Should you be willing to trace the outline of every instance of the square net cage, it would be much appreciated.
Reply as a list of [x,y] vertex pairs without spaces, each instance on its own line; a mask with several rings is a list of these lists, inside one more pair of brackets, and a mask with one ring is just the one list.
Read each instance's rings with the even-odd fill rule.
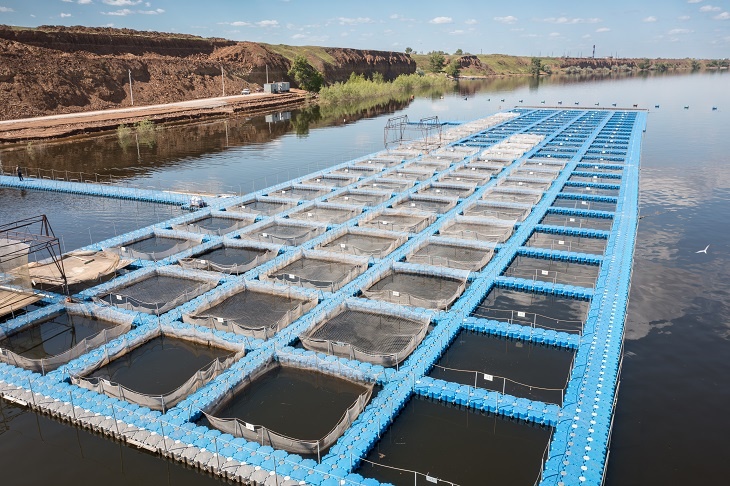
[[413,269],[391,268],[375,282],[362,290],[362,295],[369,299],[390,302],[396,304],[423,308],[445,310],[465,291],[467,283],[466,274],[461,277],[446,275],[439,275]]
[[[281,363],[271,360],[244,378],[225,399],[203,412],[208,424],[223,433],[242,438],[255,443],[296,454],[315,456],[318,461],[354,422],[370,401],[373,390],[372,384],[304,368],[291,363]],[[260,483],[253,474],[252,479],[258,484],[264,484],[270,477],[269,471],[261,469]],[[299,484],[298,480],[290,480],[278,484]],[[299,414],[291,414],[291,406],[296,406]],[[308,416],[308,420],[302,421],[301,416]]]
[[375,157],[360,161],[354,164],[354,166],[359,167],[378,167],[384,168],[393,167],[401,164],[405,160],[395,156],[393,157]]
[[71,383],[79,387],[165,413],[193,393],[212,381],[245,355],[245,350],[234,347],[218,347],[193,334],[186,336],[167,335],[159,330],[157,335],[131,339],[124,335],[105,350],[103,358],[90,369],[76,375],[71,375]]
[[188,223],[180,224],[173,224],[172,229],[178,231],[222,236],[223,235],[243,228],[251,224],[255,221],[255,217],[246,218],[238,217],[234,215],[226,215],[223,211],[218,214],[203,217]]
[[561,197],[556,197],[551,207],[583,210],[588,211],[599,211],[614,212],[616,208],[616,203],[609,201],[598,201],[586,199],[581,199]]
[[557,178],[560,173],[559,171],[553,171],[546,169],[537,169],[529,167],[518,167],[511,171],[509,176],[515,177],[532,180],[532,179],[545,180],[553,180]]
[[458,199],[454,198],[443,198],[423,196],[409,196],[408,198],[393,205],[393,209],[401,211],[420,211],[437,214],[442,214],[452,209],[456,206]]
[[349,190],[326,199],[327,202],[331,203],[347,205],[356,205],[372,207],[379,205],[390,199],[392,197],[390,193],[355,190]]
[[531,235],[525,246],[570,252],[604,255],[607,243],[606,239],[572,235],[566,234],[560,234],[537,231]]
[[442,157],[433,157],[427,156],[420,159],[410,162],[404,166],[406,169],[413,170],[422,170],[420,171],[428,170],[436,172],[446,170],[456,161],[460,160],[460,158]]
[[504,272],[505,276],[535,281],[541,281],[556,284],[563,284],[590,288],[594,288],[599,274],[599,266],[552,259],[535,258],[517,255]]
[[472,186],[467,185],[445,184],[432,184],[418,190],[418,194],[429,196],[459,198],[466,198],[474,192],[475,188]]
[[555,171],[560,171],[566,166],[566,162],[555,159],[549,159],[532,158],[525,160],[521,165],[526,168],[543,169],[543,168]]
[[620,165],[609,165],[601,164],[579,163],[576,170],[582,170],[591,172],[596,173],[613,174],[620,175],[623,173],[624,167]]
[[421,212],[411,212],[391,210],[384,210],[374,214],[368,214],[363,219],[358,222],[358,226],[368,228],[400,232],[417,233],[421,231],[433,223],[436,219],[435,215]]
[[166,274],[157,269],[130,283],[116,287],[93,298],[98,303],[149,314],[160,315],[173,309],[178,306],[195,298],[214,288],[218,283],[208,280],[199,280],[192,278],[187,278],[180,275]]
[[387,172],[386,176],[389,178],[394,179],[404,180],[414,182],[420,182],[431,178],[434,174],[433,170],[400,169],[399,169]]
[[510,157],[504,157],[498,156],[494,154],[486,152],[479,155],[475,158],[473,162],[470,162],[466,165],[468,166],[472,164],[482,164],[494,167],[499,167],[503,168],[508,166],[512,164],[515,159]]
[[324,251],[342,253],[359,256],[365,256],[375,258],[383,258],[407,241],[407,236],[402,234],[374,231],[362,231],[350,228],[347,232],[325,243],[320,244],[317,248]]
[[284,188],[275,190],[268,193],[267,196],[272,197],[300,200],[313,200],[325,195],[332,191],[332,188],[320,186],[307,186],[296,184]]
[[621,178],[611,177],[599,175],[582,175],[574,174],[569,177],[568,181],[573,182],[582,182],[587,183],[606,184],[617,185],[621,184]]
[[241,238],[257,241],[263,243],[267,243],[290,246],[298,246],[322,234],[326,231],[326,226],[320,226],[308,225],[298,222],[286,222],[286,220],[275,220],[255,229],[241,233]]
[[288,201],[262,197],[245,202],[239,205],[228,207],[227,211],[237,212],[249,214],[256,216],[273,216],[296,206],[297,202],[289,200]]
[[305,180],[302,183],[306,185],[321,185],[331,187],[343,187],[351,184],[358,180],[358,174],[344,175],[328,173],[329,174],[321,174]]
[[301,344],[307,349],[332,355],[366,362],[387,367],[397,366],[412,353],[425,336],[428,330],[430,319],[424,316],[415,317],[345,304],[300,337]]
[[342,167],[338,169],[330,171],[328,174],[333,176],[337,175],[347,177],[364,178],[376,175],[382,171],[384,167],[379,161],[378,164],[365,164],[361,165],[355,164],[350,166]]
[[613,197],[617,197],[620,193],[620,189],[616,188],[595,187],[588,184],[582,185],[565,184],[561,190],[562,193],[570,194],[593,195]]
[[486,191],[482,197],[483,200],[490,202],[504,202],[531,205],[534,205],[542,199],[544,193],[535,191],[525,191],[524,190],[495,187]]
[[468,246],[462,243],[441,240],[432,238],[425,244],[410,253],[406,258],[407,263],[437,266],[472,271],[479,271],[490,261],[494,253],[494,248],[489,248],[472,246]]
[[379,191],[400,192],[412,187],[415,183],[415,181],[382,177],[384,178],[379,178],[369,181],[360,183],[357,188],[361,190]]
[[181,252],[199,245],[202,241],[202,237],[198,238],[182,238],[167,236],[163,236],[154,234],[116,247],[109,248],[106,250],[117,253],[123,258],[127,259],[138,260],[159,261]]
[[488,218],[509,221],[523,221],[532,212],[532,207],[521,206],[519,207],[495,204],[490,202],[479,201],[464,210],[463,215],[469,217]]
[[536,328],[540,328],[569,333],[582,333],[584,324],[590,307],[590,302],[581,300],[551,295],[539,294],[495,287],[486,296],[472,312],[471,317],[494,320]]
[[481,186],[487,183],[491,179],[491,175],[469,170],[458,170],[446,174],[440,177],[438,181],[445,183],[466,184],[474,186]]
[[242,288],[236,288],[211,297],[191,312],[182,315],[184,322],[245,336],[265,340],[270,338],[316,306],[317,298],[288,289],[284,291],[263,285],[247,285]]
[[239,243],[229,244],[224,244],[189,258],[179,259],[178,264],[185,269],[197,269],[236,275],[244,273],[276,257],[280,248],[276,246],[265,247],[261,246],[244,246]]
[[[132,259],[123,259],[116,253],[111,251],[78,250],[64,253],[61,258],[70,295],[76,293],[113,278],[118,272],[132,263]],[[40,261],[28,263],[29,276],[37,289],[59,289],[63,284],[63,279],[54,260],[52,259],[45,259]]]
[[458,217],[450,221],[446,221],[439,230],[439,234],[448,237],[494,243],[502,243],[508,240],[514,230],[514,226],[510,225],[498,220],[491,220],[475,218]]
[[547,225],[568,227],[577,228],[586,228],[607,231],[611,230],[613,223],[613,218],[588,217],[571,214],[547,213],[540,222],[540,224]]
[[306,221],[312,221],[320,223],[335,224],[341,224],[355,217],[361,213],[362,209],[358,207],[351,207],[322,204],[316,204],[315,206],[311,206],[289,213],[288,217],[291,219]]
[[536,179],[532,180],[527,180],[523,178],[507,177],[499,181],[499,186],[505,188],[510,188],[527,189],[544,191],[549,188],[553,181],[551,180]]
[[111,315],[102,309],[96,309],[90,305],[74,305],[32,322],[0,338],[0,361],[12,365],[43,374],[52,371],[131,330],[134,317],[118,314]]
[[303,254],[292,261],[278,268],[261,275],[260,280],[333,292],[340,289],[367,269],[367,260],[349,256],[334,254],[330,255],[320,254],[322,255]]

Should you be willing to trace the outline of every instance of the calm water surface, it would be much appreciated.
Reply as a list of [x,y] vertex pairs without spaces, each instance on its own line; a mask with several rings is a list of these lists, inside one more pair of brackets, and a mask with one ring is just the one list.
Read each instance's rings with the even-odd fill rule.
[[[129,184],[156,187],[198,188],[216,191],[246,192],[382,148],[384,119],[396,112],[415,119],[436,114],[443,120],[470,120],[518,105],[552,105],[594,107],[639,105],[650,110],[642,156],[641,195],[642,218],[637,242],[622,377],[606,483],[611,486],[648,485],[727,484],[730,423],[724,416],[730,399],[730,359],[730,299],[728,219],[730,212],[730,93],[727,73],[579,81],[572,77],[541,80],[509,79],[463,83],[457,93],[429,97],[346,116],[313,110],[293,112],[291,122],[267,123],[264,118],[216,121],[159,130],[144,139],[122,138],[115,134],[68,142],[9,148],[0,152],[3,167],[23,166],[104,174],[127,178]],[[204,484],[212,479],[92,436],[86,440],[103,444],[97,447],[68,447],[62,442],[85,433],[4,403],[0,420],[0,465],[3,471],[17,471],[12,484],[37,484],[47,479],[60,484],[160,484]],[[16,207],[30,205],[0,192],[3,219]],[[58,218],[50,221],[58,235],[78,230]],[[31,203],[37,213],[54,210],[49,198]],[[48,430],[65,438],[49,442]],[[707,254],[695,253],[709,244]],[[42,461],[49,467],[35,467]]]

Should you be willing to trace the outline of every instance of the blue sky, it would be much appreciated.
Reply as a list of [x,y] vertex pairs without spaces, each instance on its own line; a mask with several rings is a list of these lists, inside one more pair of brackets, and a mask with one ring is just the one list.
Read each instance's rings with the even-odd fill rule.
[[417,51],[443,50],[450,53],[459,48],[472,53],[500,53],[520,55],[589,56],[595,43],[597,58],[616,54],[620,57],[671,57],[730,58],[730,0],[715,0],[505,1],[499,2],[472,0],[430,1],[266,0],[0,0],[0,23],[25,26],[60,25],[108,26],[222,37],[230,39],[299,45],[317,45],[403,51],[408,46]]

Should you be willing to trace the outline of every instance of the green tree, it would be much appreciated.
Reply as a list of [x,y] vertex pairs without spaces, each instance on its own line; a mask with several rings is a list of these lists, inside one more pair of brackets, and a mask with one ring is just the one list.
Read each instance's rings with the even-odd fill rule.
[[431,72],[436,73],[440,72],[443,68],[445,64],[445,58],[442,52],[438,51],[432,51],[429,55],[429,68]]
[[385,82],[383,74],[379,72],[376,72],[372,74],[372,81],[376,83],[383,83]]
[[692,71],[696,71],[700,70],[701,66],[701,63],[696,59],[692,59],[691,63],[691,67]]
[[452,77],[455,78],[459,77],[461,67],[458,59],[454,59],[453,61],[446,66],[445,71],[447,75]]
[[540,72],[543,70],[541,58],[534,57],[531,59],[530,72],[531,74],[535,76],[539,76]]
[[638,63],[638,68],[641,70],[648,70],[651,66],[651,62],[649,59],[645,58]]
[[313,67],[304,56],[299,55],[295,57],[291,67],[288,72],[288,75],[295,80],[299,87],[311,92],[319,92],[324,82],[322,74]]
[[464,54],[463,53],[462,49],[458,48],[460,49],[457,49],[454,53],[454,55],[460,56]]
[[405,53],[408,54],[409,54],[413,53],[413,49],[410,47],[406,47],[405,49]]

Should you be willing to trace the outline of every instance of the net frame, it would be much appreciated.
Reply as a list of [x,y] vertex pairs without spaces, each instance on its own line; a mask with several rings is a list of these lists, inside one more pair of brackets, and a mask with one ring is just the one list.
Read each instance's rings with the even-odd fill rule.
[[443,147],[438,149],[432,152],[433,155],[444,155],[448,156],[452,154],[457,154],[462,155],[465,157],[471,156],[479,152],[480,149],[466,145],[451,145],[453,146]]
[[546,168],[556,168],[552,170],[562,171],[566,165],[566,162],[560,160],[554,159],[547,159],[536,157],[532,157],[526,160],[521,164],[525,167]]
[[432,170],[420,170],[412,168],[406,168],[402,169],[398,168],[387,172],[385,177],[406,180],[416,183],[417,182],[421,182],[430,178],[436,173]]
[[[122,259],[117,253],[109,251],[83,250],[77,250],[64,253],[61,257],[65,269],[66,283],[69,286],[101,280],[102,278],[128,266],[134,262],[130,259]],[[58,272],[56,264],[51,257],[37,262],[28,263],[28,269],[31,279],[38,284],[45,284],[51,286],[61,286],[64,281]],[[89,265],[99,260],[99,264]]]
[[476,173],[472,174],[468,171],[453,171],[439,176],[439,182],[449,184],[453,183],[458,184],[467,184],[476,187],[484,185],[491,179],[491,175],[480,175]]
[[341,224],[354,218],[362,213],[362,207],[329,203],[321,203],[317,202],[312,205],[302,205],[302,208],[289,213],[288,214],[289,219],[304,221],[313,221],[321,223],[333,224]]
[[503,243],[509,239],[514,231],[514,225],[506,224],[501,220],[460,216],[456,216],[455,218],[445,221],[439,229],[439,234],[447,237],[495,243]]
[[355,182],[360,178],[356,175],[352,176],[337,174],[330,172],[314,176],[302,181],[302,184],[310,186],[317,186],[322,185],[322,186],[342,188]]
[[483,200],[477,201],[464,209],[463,214],[466,217],[473,217],[493,219],[518,222],[519,221],[524,221],[531,212],[533,208],[532,206],[524,205],[501,204]]
[[[158,315],[165,313],[215,288],[219,282],[219,278],[200,272],[185,270],[169,266],[151,267],[125,276],[121,279],[116,279],[112,284],[99,286],[91,300],[99,304],[130,310],[134,312]],[[154,277],[168,277],[188,280],[199,283],[190,290],[186,290],[176,298],[159,302],[146,302],[124,294],[123,290]]]
[[[367,269],[369,259],[351,255],[337,254],[314,250],[299,250],[292,253],[290,257],[283,260],[273,267],[259,275],[259,280],[274,283],[281,283],[324,291],[334,292],[346,285]],[[340,265],[350,266],[345,272],[341,272],[341,276],[337,281],[315,278],[314,272],[323,269],[325,265],[333,266]],[[304,265],[305,259],[320,263],[318,267],[313,264]],[[303,268],[294,268],[299,264]]]
[[451,167],[456,162],[460,161],[462,158],[456,159],[445,157],[432,157],[427,156],[408,163],[404,166],[405,169],[422,171],[427,170],[431,170],[435,172],[443,171]]
[[[219,236],[239,230],[254,223],[257,217],[253,216],[246,216],[243,214],[238,214],[234,211],[217,211],[213,210],[206,215],[202,215],[184,223],[171,225],[173,230],[185,232]],[[226,219],[231,221],[229,227],[213,229],[205,227],[201,223],[209,218],[216,219]]]
[[[286,246],[298,246],[326,232],[327,226],[321,223],[315,222],[307,222],[277,217],[264,222],[258,223],[239,233],[240,238],[265,243],[276,244]],[[271,229],[284,229],[287,228],[294,234],[290,235],[286,235],[279,231],[278,234],[272,234]]]
[[359,167],[381,167],[381,171],[389,167],[393,167],[401,164],[403,160],[396,160],[391,158],[373,157],[367,159],[359,161],[352,165]]
[[[501,275],[515,278],[552,283],[577,286],[588,288],[594,288],[598,279],[600,267],[596,265],[571,262],[566,260],[538,258],[517,254]],[[559,267],[563,265],[564,271]]]
[[[340,376],[336,378],[355,383],[365,389],[347,409],[335,425],[324,437],[314,440],[298,439],[281,434],[261,425],[250,424],[239,418],[220,418],[215,416],[216,410],[222,408],[227,402],[223,401],[215,404],[209,411],[202,411],[209,423],[216,429],[224,433],[266,446],[296,454],[315,455],[320,456],[321,452],[333,445],[355,421],[369,403],[373,390],[374,385]],[[245,376],[241,381],[231,392],[231,399],[264,375],[278,367],[285,366],[290,368],[311,370],[297,366],[291,363],[282,363],[271,358],[259,368]]]
[[[220,339],[211,339],[210,334],[202,334],[193,327],[189,329],[175,329],[168,325],[161,325],[151,333],[136,339],[128,339],[127,333],[104,347],[104,355],[100,360],[81,372],[76,374],[69,373],[71,383],[82,388],[89,390],[165,413],[170,409],[226,371],[231,365],[245,356],[246,352],[244,348]],[[156,395],[141,393],[100,377],[86,378],[85,376],[134,350],[147,342],[161,336],[171,337],[194,343],[209,346],[215,346],[231,352],[227,357],[215,359],[192,375],[186,382],[169,392]]]
[[529,205],[533,206],[539,202],[545,194],[541,191],[525,190],[516,188],[512,188],[495,186],[486,191],[482,196],[482,200],[490,202],[504,202]]
[[226,238],[223,242],[198,253],[197,256],[203,256],[211,252],[226,248],[259,251],[263,252],[248,263],[242,264],[225,265],[216,263],[208,259],[196,258],[196,255],[178,260],[178,264],[184,269],[191,269],[209,271],[237,275],[244,273],[276,257],[281,250],[281,246],[245,240]]
[[[312,327],[299,336],[300,341],[305,348],[311,351],[321,352],[329,355],[352,359],[386,367],[396,367],[412,353],[424,338],[428,331],[432,316],[432,311],[415,312],[415,310],[372,301],[360,301],[353,299],[348,299],[336,307],[322,314]],[[329,321],[348,311],[352,311],[408,321],[412,324],[416,332],[407,336],[395,332],[391,336],[395,338],[410,336],[408,340],[395,352],[385,352],[379,353],[375,350],[364,349],[344,340],[334,340],[312,337],[319,331],[326,327]],[[380,338],[384,335],[379,333]]]
[[448,183],[433,183],[421,188],[416,192],[420,195],[440,197],[453,197],[461,199],[465,198],[474,193],[476,187],[469,185]]
[[543,225],[568,227],[575,228],[586,228],[606,231],[610,231],[614,222],[613,218],[594,217],[576,214],[565,214],[549,212],[544,215],[539,224]]
[[508,177],[501,179],[498,183],[499,186],[505,188],[516,188],[546,191],[552,184],[554,180],[534,179],[527,179],[508,176]]
[[381,177],[371,180],[362,182],[355,187],[361,190],[375,191],[400,192],[409,189],[415,185],[415,181],[406,180],[402,179],[388,178],[386,173],[386,177]]
[[383,210],[367,214],[357,222],[359,227],[368,227],[397,232],[418,233],[420,232],[435,222],[437,218],[434,214],[420,211],[416,212],[410,211],[404,211],[393,209],[383,209]]
[[379,161],[377,164],[367,165],[360,165],[356,164],[350,165],[333,170],[327,173],[334,176],[338,175],[348,177],[354,176],[357,180],[377,175],[386,168]]
[[0,333],[0,338],[9,337],[17,333],[27,330],[64,314],[74,315],[88,318],[101,320],[115,324],[112,328],[102,330],[85,338],[62,353],[39,359],[25,357],[6,348],[0,346],[0,361],[12,365],[35,372],[39,372],[44,375],[77,358],[105,344],[130,331],[136,318],[131,315],[118,312],[111,309],[87,304],[67,304],[63,307],[51,313],[30,321],[24,325],[15,329],[9,334]]
[[[257,197],[236,205],[225,207],[226,211],[239,213],[250,214],[256,217],[263,217],[274,216],[290,209],[296,206],[297,202],[290,199],[261,196]],[[278,206],[278,208],[274,208],[271,206]]]
[[592,211],[615,212],[617,206],[616,202],[566,197],[558,195],[553,202],[550,208],[561,209],[574,209],[580,211]]
[[437,197],[414,194],[404,198],[400,198],[400,200],[392,205],[392,209],[400,211],[419,211],[436,214],[443,214],[454,208],[458,203],[458,198]]
[[601,255],[605,254],[607,243],[607,239],[565,234],[555,234],[551,232],[534,231],[524,246],[536,248],[544,248],[553,251],[561,251]]
[[[382,258],[389,254],[397,248],[403,245],[408,239],[408,233],[384,231],[372,228],[348,227],[340,231],[333,232],[327,236],[325,240],[316,247],[317,250],[329,252],[336,252],[359,256],[365,256],[371,258]],[[391,242],[380,249],[373,250],[356,246],[353,244],[340,243],[333,245],[336,242],[347,235],[387,239]]]
[[[406,262],[413,264],[437,266],[476,272],[481,270],[494,256],[495,250],[493,245],[474,241],[474,242],[448,238],[438,237],[430,237],[421,244],[411,250],[406,257]],[[437,251],[432,253],[425,249],[433,247],[446,247],[454,249],[454,256],[445,255],[439,255]],[[467,259],[464,250],[471,250],[482,253],[482,257],[478,259]]]
[[[189,312],[183,313],[182,320],[188,324],[205,327],[224,332],[265,340],[269,339],[318,305],[318,299],[316,295],[306,293],[291,287],[282,288],[278,286],[254,281],[247,281],[238,283],[222,292],[212,295],[199,305]],[[273,295],[300,302],[287,310],[282,317],[265,326],[254,326],[246,325],[238,320],[222,318],[209,311],[223,302],[245,292]]]
[[520,166],[510,172],[510,177],[514,177],[529,180],[555,180],[560,175],[560,171],[551,171],[541,168],[537,169]]
[[268,192],[266,195],[270,197],[276,197],[284,199],[290,199],[299,201],[306,200],[313,200],[323,196],[333,191],[335,189],[329,186],[297,184],[293,184],[277,189]]
[[390,192],[358,190],[348,189],[348,190],[326,199],[326,202],[334,204],[351,205],[356,205],[364,207],[373,207],[378,206],[391,198],[392,196]]
[[[119,254],[121,258],[136,260],[159,261],[192,248],[201,244],[203,240],[202,236],[190,234],[182,234],[173,231],[154,228],[152,231],[127,240],[116,246],[101,249]],[[179,240],[180,242],[165,250],[157,252],[148,252],[140,251],[128,246],[155,238],[153,239],[162,238]]]

